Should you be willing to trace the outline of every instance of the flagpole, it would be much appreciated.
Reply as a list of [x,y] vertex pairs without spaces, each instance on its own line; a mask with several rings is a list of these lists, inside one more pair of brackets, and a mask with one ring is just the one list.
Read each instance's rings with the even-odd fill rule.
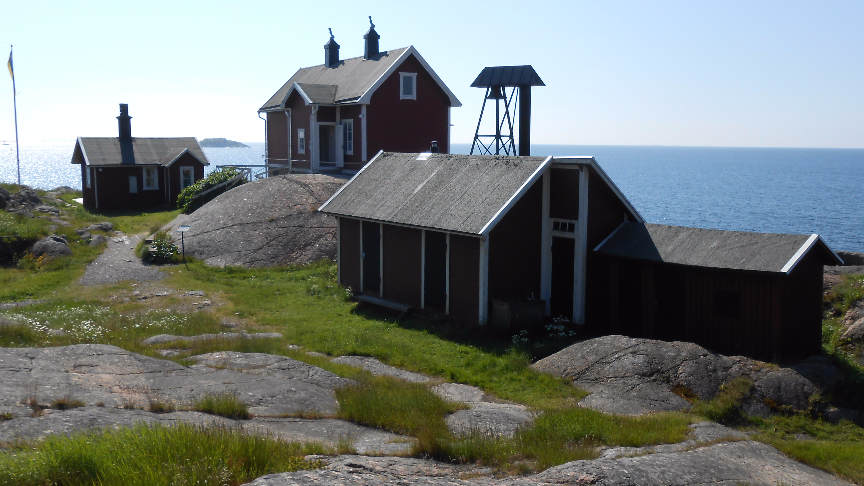
[[18,185],[21,186],[20,164],[20,160],[18,136],[17,117],[17,94],[15,85],[14,70],[12,66],[12,45],[10,45],[10,61],[9,59],[10,74],[12,74],[13,86],[13,105],[15,124],[16,150],[17,175]]

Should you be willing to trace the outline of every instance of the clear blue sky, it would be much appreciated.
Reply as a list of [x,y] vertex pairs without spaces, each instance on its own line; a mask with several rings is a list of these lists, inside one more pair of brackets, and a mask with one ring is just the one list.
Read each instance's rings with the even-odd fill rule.
[[[368,14],[373,17],[383,50],[414,45],[464,105],[452,111],[453,142],[471,141],[482,101],[482,90],[468,87],[484,66],[532,64],[547,86],[533,89],[532,142],[566,144],[806,147],[864,147],[864,1],[637,1],[496,2],[494,14],[487,4],[441,0],[433,2],[265,2],[101,2],[85,1],[5,2],[0,35],[4,64],[13,43],[21,144],[50,140],[73,140],[78,136],[115,136],[118,103],[129,103],[134,136],[173,136],[220,137],[252,142],[264,140],[264,125],[255,111],[299,68],[322,63],[328,27],[332,28],[343,58],[361,55]],[[11,79],[4,68],[0,83],[0,140],[14,140]]]

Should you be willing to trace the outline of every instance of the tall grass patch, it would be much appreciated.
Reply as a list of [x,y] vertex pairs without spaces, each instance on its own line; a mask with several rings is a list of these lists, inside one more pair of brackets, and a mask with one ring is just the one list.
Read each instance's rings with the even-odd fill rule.
[[439,450],[451,437],[444,419],[446,415],[466,406],[446,401],[430,391],[425,385],[407,382],[386,376],[370,377],[366,383],[336,389],[336,397],[339,402],[339,418],[416,437],[419,442],[417,453],[432,453]]
[[225,417],[233,419],[247,419],[252,418],[247,405],[243,402],[239,400],[236,393],[224,392],[222,393],[208,393],[194,402],[192,409],[201,412]]
[[172,427],[139,425],[135,427],[76,434],[69,436],[49,436],[39,443],[23,445],[9,453],[0,455],[0,484],[22,486],[40,486],[48,484],[71,486],[98,484],[104,486],[165,486],[186,484],[219,486],[243,484],[265,474],[319,468],[323,464],[304,460],[305,455],[332,452],[319,445],[293,443],[271,437],[249,435],[237,429],[180,424]]

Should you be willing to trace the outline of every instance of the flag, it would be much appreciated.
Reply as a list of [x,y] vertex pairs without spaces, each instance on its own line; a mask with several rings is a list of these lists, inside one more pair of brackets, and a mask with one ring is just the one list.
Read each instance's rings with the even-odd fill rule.
[[12,51],[10,47],[10,54],[9,59],[7,65],[8,69],[13,80],[14,80],[13,62]]

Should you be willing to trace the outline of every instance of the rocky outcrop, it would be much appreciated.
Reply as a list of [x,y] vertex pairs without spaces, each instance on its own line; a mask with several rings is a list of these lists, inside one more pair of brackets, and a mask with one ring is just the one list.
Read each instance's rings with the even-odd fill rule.
[[68,241],[65,236],[52,235],[44,238],[38,241],[31,247],[30,252],[34,257],[42,257],[55,258],[55,257],[72,255],[72,252],[68,245]]
[[5,189],[1,187],[0,188],[0,209],[5,209],[7,202],[8,201],[10,197],[10,193]]
[[266,475],[250,483],[251,486],[328,485],[360,486],[386,484],[441,486],[472,485],[501,486],[574,485],[631,486],[636,485],[691,486],[714,484],[746,484],[772,486],[779,484],[801,486],[818,484],[825,486],[851,486],[851,483],[839,479],[827,473],[791,460],[770,446],[752,441],[722,443],[682,452],[653,454],[630,457],[575,461],[551,468],[538,474],[505,478],[496,478],[492,469],[468,465],[455,465],[420,459],[391,457],[340,456],[333,458],[322,458],[328,465],[323,469]]
[[684,397],[691,393],[702,400],[710,400],[718,393],[720,386],[738,377],[747,376],[754,382],[750,395],[742,405],[744,413],[766,416],[785,407],[797,410],[807,410],[810,398],[815,392],[827,393],[844,377],[826,358],[813,357],[795,366],[783,368],[739,356],[730,357],[714,353],[693,343],[660,341],[619,336],[605,336],[575,344],[532,365],[537,370],[573,380],[574,384],[593,393],[580,402],[586,406],[607,412],[637,415],[653,411],[689,410],[690,403]]
[[42,201],[34,190],[25,187],[21,189],[17,193],[9,195],[5,203],[5,210],[11,212],[29,217],[33,216],[32,212],[38,207],[44,206]]
[[189,225],[190,229],[184,234],[186,254],[205,261],[209,266],[227,266],[265,267],[292,264],[302,264],[325,258],[333,259],[336,255],[336,229],[335,220],[317,212],[318,208],[344,184],[345,180],[323,175],[303,175],[295,174],[268,178],[241,185],[220,195],[189,215],[182,215],[163,228],[179,240],[181,235],[173,232],[181,225]]

